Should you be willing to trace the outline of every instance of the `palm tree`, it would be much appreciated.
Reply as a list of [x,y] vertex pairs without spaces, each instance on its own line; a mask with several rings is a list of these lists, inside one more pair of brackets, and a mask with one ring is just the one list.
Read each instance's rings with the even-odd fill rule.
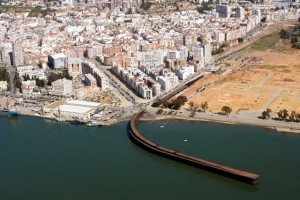
[[272,112],[271,109],[267,108],[269,109],[266,109],[266,110],[262,112],[262,118],[265,119],[269,119],[270,117],[270,113]]
[[296,120],[299,121],[300,121],[300,113],[297,113],[296,116]]
[[292,121],[296,121],[297,119],[297,113],[294,111],[292,111],[289,117],[289,120]]
[[205,102],[201,104],[201,107],[204,112],[208,109],[208,104],[209,103]]
[[279,119],[284,120],[285,121],[288,117],[289,115],[287,110],[285,109],[281,110],[277,113]]
[[193,110],[194,106],[194,102],[190,101],[192,102],[189,102],[190,110]]

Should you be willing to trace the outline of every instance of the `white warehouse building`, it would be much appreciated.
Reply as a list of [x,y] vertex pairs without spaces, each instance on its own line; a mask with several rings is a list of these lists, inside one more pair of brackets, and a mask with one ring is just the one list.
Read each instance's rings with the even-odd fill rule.
[[51,112],[56,115],[60,117],[78,118],[81,119],[88,119],[90,118],[92,113],[93,113],[99,108],[101,104],[93,102],[76,100],[69,100],[67,101],[63,100],[61,101],[55,102],[45,107],[45,112]]

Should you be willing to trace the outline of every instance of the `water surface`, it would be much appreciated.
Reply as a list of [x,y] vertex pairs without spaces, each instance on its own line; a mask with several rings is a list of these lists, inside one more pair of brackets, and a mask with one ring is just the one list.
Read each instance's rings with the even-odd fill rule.
[[174,199],[274,199],[300,199],[300,135],[279,134],[272,130],[256,127],[198,122],[176,121],[142,122],[138,127],[145,136],[155,142],[179,151],[233,167],[259,174],[261,175],[261,182],[255,186],[246,184],[229,178],[214,174],[148,153],[131,142],[128,136],[126,122],[103,128],[90,128],[62,123],[58,123],[47,120],[25,117],[17,118],[0,118],[0,200],[65,199]]

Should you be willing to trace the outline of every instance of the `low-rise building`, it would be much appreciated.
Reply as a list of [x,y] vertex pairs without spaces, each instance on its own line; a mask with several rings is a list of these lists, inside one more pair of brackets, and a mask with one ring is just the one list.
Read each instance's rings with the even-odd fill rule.
[[33,90],[36,86],[36,81],[34,80],[28,80],[26,81],[22,81],[21,90],[22,93],[26,95],[31,95],[33,91]]
[[44,108],[45,112],[50,112],[60,117],[75,118],[86,119],[90,118],[93,113],[98,109],[100,108],[101,104],[99,103],[77,100],[68,100],[70,101],[60,100],[62,101],[55,102],[49,105]]

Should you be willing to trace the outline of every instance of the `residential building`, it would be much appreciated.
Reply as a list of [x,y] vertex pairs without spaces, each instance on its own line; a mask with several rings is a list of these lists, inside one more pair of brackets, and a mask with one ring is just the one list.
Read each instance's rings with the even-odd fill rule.
[[53,69],[65,69],[67,66],[67,56],[63,53],[60,53],[52,55],[49,57],[49,61],[50,65]]
[[205,44],[203,45],[204,59],[205,63],[207,63],[211,62],[211,57],[212,59],[211,52],[211,45],[209,44]]
[[245,17],[245,11],[243,7],[239,6],[237,7],[236,8],[236,17],[240,19],[244,19]]
[[64,78],[65,79],[60,79],[56,81],[52,82],[52,91],[51,89],[50,94],[57,96],[71,96],[73,93],[72,80],[68,80]]
[[217,6],[216,4],[216,11],[218,14],[220,18],[229,18],[231,14],[231,7],[227,5],[218,4]]
[[12,63],[14,67],[19,66],[24,64],[24,55],[23,42],[13,42],[12,45]]

